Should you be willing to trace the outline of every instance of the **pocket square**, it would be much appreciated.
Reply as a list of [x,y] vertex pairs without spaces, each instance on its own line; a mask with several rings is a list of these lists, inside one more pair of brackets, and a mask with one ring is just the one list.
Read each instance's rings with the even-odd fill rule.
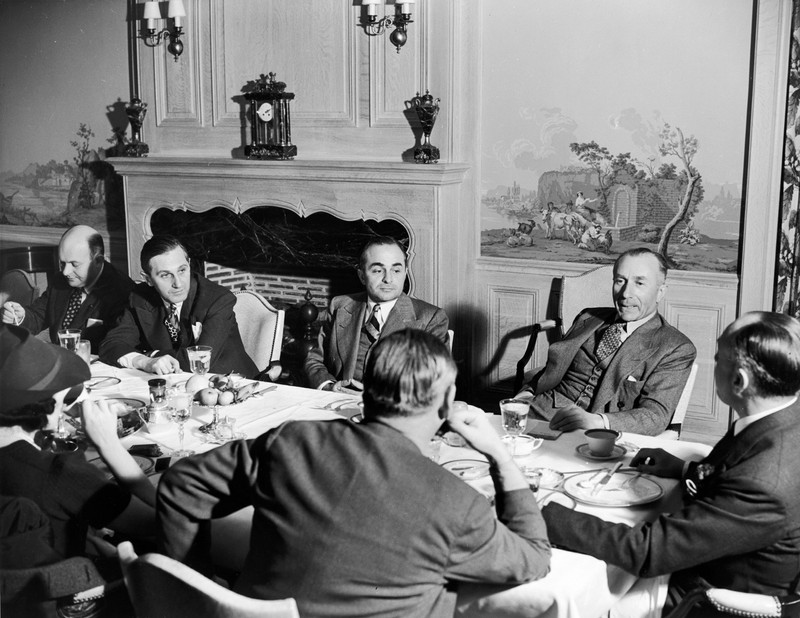
[[90,327],[97,325],[103,325],[103,320],[99,319],[89,318],[87,320],[87,328]]
[[201,322],[195,322],[192,326],[192,332],[195,340],[199,339],[202,333],[203,326]]
[[631,382],[637,382],[638,380],[632,376],[629,375],[626,379],[626,381]]

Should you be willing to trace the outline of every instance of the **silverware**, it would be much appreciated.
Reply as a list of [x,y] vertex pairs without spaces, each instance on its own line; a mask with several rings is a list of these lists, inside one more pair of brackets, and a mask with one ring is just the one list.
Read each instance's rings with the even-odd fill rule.
[[277,389],[277,385],[272,384],[260,390],[253,392],[250,396],[250,397],[254,397],[273,390]]
[[95,382],[87,384],[86,388],[90,389],[97,388],[102,384],[108,382],[113,381],[117,378],[111,377],[107,377]]
[[607,471],[604,477],[597,482],[592,490],[591,495],[595,495],[601,490],[603,486],[607,484],[614,475],[619,471],[622,466],[622,462],[618,462],[614,467]]

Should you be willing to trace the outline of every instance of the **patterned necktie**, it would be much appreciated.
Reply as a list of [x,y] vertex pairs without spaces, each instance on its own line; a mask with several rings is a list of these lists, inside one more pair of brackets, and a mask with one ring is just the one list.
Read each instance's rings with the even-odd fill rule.
[[371,342],[374,343],[379,338],[380,332],[380,320],[379,322],[380,305],[376,303],[373,308],[371,316],[369,320],[365,325],[364,328]]
[[83,288],[75,288],[72,293],[69,299],[68,304],[64,318],[62,322],[62,328],[66,329],[70,327],[82,303]]
[[622,342],[621,334],[624,327],[622,323],[615,323],[606,328],[597,347],[596,354],[599,361],[601,361],[614,353],[618,349]]
[[170,337],[173,343],[177,342],[179,337],[180,329],[179,321],[177,313],[177,307],[175,304],[171,304],[169,313],[164,323],[169,331]]

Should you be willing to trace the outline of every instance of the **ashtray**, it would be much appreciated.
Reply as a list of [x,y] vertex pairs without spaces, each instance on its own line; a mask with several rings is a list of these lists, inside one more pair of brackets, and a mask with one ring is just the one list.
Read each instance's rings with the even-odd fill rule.
[[511,453],[514,458],[522,458],[531,455],[533,451],[539,448],[543,443],[543,439],[523,434],[518,436],[505,435],[501,438],[506,447]]

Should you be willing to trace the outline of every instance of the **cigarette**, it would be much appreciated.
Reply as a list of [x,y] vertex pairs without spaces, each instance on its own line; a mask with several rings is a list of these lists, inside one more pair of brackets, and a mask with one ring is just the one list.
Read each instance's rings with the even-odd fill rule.
[[650,465],[654,463],[653,459],[651,457],[647,457],[643,460],[643,464],[646,465]]

